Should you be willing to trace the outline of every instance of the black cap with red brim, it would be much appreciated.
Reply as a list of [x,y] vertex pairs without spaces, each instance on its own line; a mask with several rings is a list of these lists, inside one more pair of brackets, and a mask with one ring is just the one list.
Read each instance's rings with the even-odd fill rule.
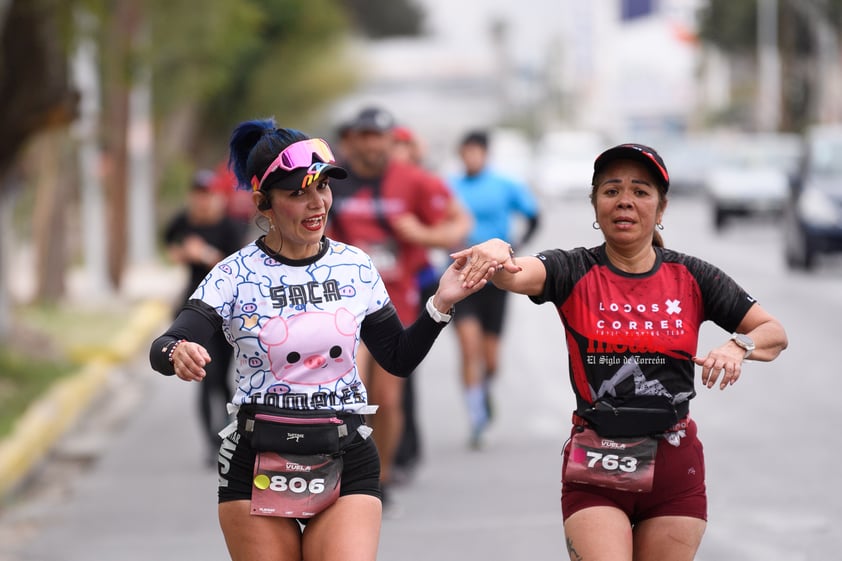
[[663,160],[657,152],[650,147],[644,145],[633,143],[627,143],[615,146],[605,151],[597,157],[594,163],[594,170],[593,183],[595,183],[597,175],[603,171],[608,164],[617,160],[627,159],[639,162],[646,166],[654,178],[663,186],[666,192],[669,187],[669,175],[667,169]]

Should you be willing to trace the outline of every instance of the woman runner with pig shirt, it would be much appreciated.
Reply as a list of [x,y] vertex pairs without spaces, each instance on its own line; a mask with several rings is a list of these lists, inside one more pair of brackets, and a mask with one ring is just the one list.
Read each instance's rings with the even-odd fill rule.
[[362,415],[374,413],[355,365],[356,350],[362,340],[378,362],[395,375],[409,375],[420,363],[449,319],[453,305],[485,283],[463,289],[457,261],[442,274],[439,287],[411,326],[404,328],[369,256],[357,248],[323,236],[332,200],[330,180],[347,177],[324,141],[291,129],[279,129],[271,119],[243,122],[232,132],[230,163],[241,186],[250,186],[258,212],[268,223],[268,233],[222,260],[203,280],[167,331],[151,344],[150,360],[154,370],[189,381],[202,381],[210,358],[203,345],[220,329],[234,348],[237,381],[230,405],[238,420],[224,432],[219,455],[219,519],[231,558],[236,561],[372,561],[376,558],[382,514],[378,453]]

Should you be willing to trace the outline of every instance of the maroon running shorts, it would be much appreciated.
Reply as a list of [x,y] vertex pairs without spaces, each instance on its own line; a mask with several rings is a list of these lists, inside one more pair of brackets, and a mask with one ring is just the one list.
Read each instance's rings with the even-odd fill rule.
[[[591,485],[563,482],[562,487],[562,511],[564,521],[579,510],[596,506],[608,506],[618,508],[627,514],[632,524],[651,518],[662,516],[687,516],[707,520],[707,507],[703,447],[697,436],[697,426],[693,420],[689,419],[685,437],[681,438],[679,447],[673,446],[663,439],[659,440],[656,454],[654,479],[652,491],[645,493],[621,491]],[[563,451],[563,470],[568,460],[570,446],[568,442]]]

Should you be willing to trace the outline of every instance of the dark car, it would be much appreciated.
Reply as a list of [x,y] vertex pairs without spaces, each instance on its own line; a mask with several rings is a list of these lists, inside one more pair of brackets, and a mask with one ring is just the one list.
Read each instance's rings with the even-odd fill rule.
[[805,134],[805,156],[799,174],[792,184],[783,217],[786,264],[792,269],[813,269],[820,254],[842,252],[842,125],[834,126],[823,125],[810,127]]

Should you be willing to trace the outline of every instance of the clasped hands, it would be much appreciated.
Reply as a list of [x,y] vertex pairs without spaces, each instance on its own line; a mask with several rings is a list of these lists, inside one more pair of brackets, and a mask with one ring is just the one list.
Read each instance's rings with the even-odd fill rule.
[[510,244],[500,239],[491,239],[468,248],[450,254],[457,265],[460,280],[462,280],[464,288],[470,289],[489,280],[496,274],[502,271],[513,273],[521,272],[521,267],[515,264]]

